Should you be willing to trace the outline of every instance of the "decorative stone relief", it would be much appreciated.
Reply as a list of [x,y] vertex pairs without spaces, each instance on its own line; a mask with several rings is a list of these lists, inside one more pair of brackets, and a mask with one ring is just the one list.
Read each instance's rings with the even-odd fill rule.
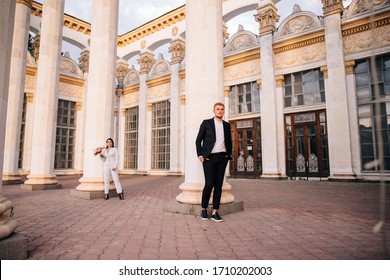
[[170,84],[168,83],[149,88],[148,93],[148,99],[159,98],[157,97],[168,96],[170,95]]
[[133,105],[137,105],[139,102],[139,92],[132,92],[132,93],[121,96],[123,97],[123,107],[129,107]]
[[61,82],[59,84],[59,94],[64,96],[68,96],[82,99],[82,87],[76,85],[68,84]]
[[235,34],[230,38],[226,44],[225,49],[225,53],[227,53],[246,49],[259,45],[259,42],[255,34],[249,31],[244,30],[242,25],[239,25],[239,27],[237,33]]
[[258,60],[250,60],[252,61],[241,62],[243,63],[233,65],[231,66],[225,67],[224,72],[224,79],[227,80],[234,80],[238,78],[251,76],[258,75],[261,73],[260,66],[260,64]]
[[60,58],[60,73],[67,74],[71,74],[79,76],[81,75],[80,69],[76,63],[71,59],[68,57],[64,56]]
[[354,0],[349,6],[345,16],[346,18],[362,13],[380,8],[386,5],[390,4],[390,0]]
[[289,67],[293,66],[307,63],[326,59],[326,52],[324,43],[319,43],[297,48],[287,51],[282,52],[275,55],[275,63],[276,69],[280,69],[285,67]]
[[127,74],[124,79],[124,85],[136,84],[139,83],[139,74],[135,69],[134,65],[132,65],[129,70]]
[[170,66],[168,61],[164,60],[162,54],[159,54],[158,58],[154,65],[152,67],[150,71],[150,76],[153,77],[163,75],[170,72]]
[[390,43],[390,25],[379,27],[375,29],[353,34],[344,37],[344,53],[353,53],[361,50],[365,50],[384,46],[388,46]]
[[292,18],[282,26],[278,34],[279,37],[285,36],[302,32],[311,29],[315,28],[319,26],[318,21],[319,23],[318,19],[317,22],[313,17],[305,15],[300,15],[302,16],[296,16]]

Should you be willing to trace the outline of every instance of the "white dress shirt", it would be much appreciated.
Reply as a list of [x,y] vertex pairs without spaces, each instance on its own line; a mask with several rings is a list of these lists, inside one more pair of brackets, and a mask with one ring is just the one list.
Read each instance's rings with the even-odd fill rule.
[[219,121],[214,118],[215,130],[216,137],[216,141],[211,153],[215,153],[226,152],[224,135],[223,120]]

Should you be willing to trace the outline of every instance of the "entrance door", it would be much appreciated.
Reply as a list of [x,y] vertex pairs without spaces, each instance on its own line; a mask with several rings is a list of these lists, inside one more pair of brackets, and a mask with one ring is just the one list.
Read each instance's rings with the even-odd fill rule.
[[287,165],[288,175],[295,177],[325,177],[329,176],[328,151],[328,147],[326,129],[326,124],[325,111],[320,112],[315,112],[295,114],[286,116],[287,146]]
[[230,166],[230,172],[234,177],[249,178],[258,178],[261,174],[261,156],[260,119],[252,119],[248,120],[232,121],[233,135],[233,159]]

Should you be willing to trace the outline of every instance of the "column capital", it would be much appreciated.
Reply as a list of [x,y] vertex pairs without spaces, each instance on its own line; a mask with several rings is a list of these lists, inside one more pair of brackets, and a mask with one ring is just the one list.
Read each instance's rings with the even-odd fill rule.
[[154,59],[154,55],[152,52],[148,51],[147,51],[145,52],[144,52],[139,55],[139,59],[137,59],[138,62],[140,66],[140,73],[141,75],[146,74],[149,72],[153,64],[156,60]]
[[253,16],[255,16],[255,20],[260,23],[259,34],[262,35],[272,34],[276,29],[276,22],[278,22],[280,17],[277,13],[277,9],[274,3],[270,2],[265,5],[261,7],[257,8],[257,14]]
[[334,14],[341,14],[344,8],[343,3],[342,5],[342,0],[322,0],[323,6],[323,14],[324,16],[328,16]]
[[262,80],[260,79],[258,80],[256,80],[257,85],[258,83],[259,91],[263,90],[262,89]]
[[229,97],[230,96],[231,88],[230,86],[225,86],[224,89],[224,95],[225,97]]
[[320,71],[323,73],[324,79],[328,79],[328,70],[327,66],[322,66],[321,68],[320,66]]
[[30,9],[32,9],[32,0],[16,0],[16,4],[20,4],[25,5]]
[[121,83],[123,82],[126,75],[129,71],[129,66],[128,62],[122,59],[121,59],[117,61],[116,66],[116,75],[119,83]]
[[126,113],[126,110],[128,109],[124,108],[122,110],[121,108],[121,113],[122,117],[125,117]]
[[279,88],[283,86],[284,79],[284,75],[279,75],[275,76],[276,83],[276,87]]
[[35,61],[38,61],[39,57],[40,41],[40,33],[38,33],[34,36],[33,43],[34,53],[33,55],[35,59]]
[[85,48],[80,52],[80,56],[79,61],[81,65],[81,69],[84,73],[88,73],[89,71],[89,61],[90,53],[89,49]]
[[222,26],[223,32],[223,43],[225,43],[228,39],[230,34],[228,32],[228,28],[225,21],[224,23],[223,21],[223,28]]
[[355,64],[355,60],[348,60],[350,61],[345,61],[345,67],[347,76],[348,75],[354,74],[354,67],[356,63]]
[[151,103],[147,103],[147,111],[150,112],[152,111],[153,107],[153,103],[149,102]]
[[180,103],[181,105],[185,105],[186,103],[186,96],[185,95],[181,95],[180,98]]
[[76,102],[76,109],[77,111],[81,111],[82,109],[82,104],[83,106],[82,102]]
[[179,38],[170,42],[170,45],[168,50],[171,55],[171,63],[174,64],[180,63],[184,58],[185,56],[185,42],[183,39]]

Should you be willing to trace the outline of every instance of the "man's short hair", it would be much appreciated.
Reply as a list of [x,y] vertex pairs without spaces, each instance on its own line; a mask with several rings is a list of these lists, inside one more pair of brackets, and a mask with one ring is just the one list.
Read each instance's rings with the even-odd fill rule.
[[219,105],[225,107],[225,105],[221,102],[217,102],[216,104],[215,102],[213,109],[215,109],[215,107]]

